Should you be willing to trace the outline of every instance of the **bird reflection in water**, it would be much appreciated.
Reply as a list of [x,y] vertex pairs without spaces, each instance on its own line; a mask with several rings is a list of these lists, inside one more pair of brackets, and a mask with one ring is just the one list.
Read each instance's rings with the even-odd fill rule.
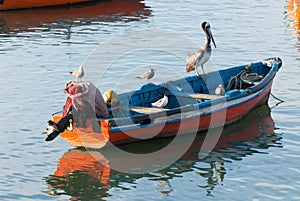
[[[270,115],[270,109],[268,105],[264,105],[251,112],[241,120],[224,128],[223,132],[214,149],[205,157],[199,157],[201,147],[205,138],[205,133],[199,133],[194,142],[183,156],[177,161],[168,167],[161,170],[144,174],[128,174],[119,172],[110,168],[110,164],[114,158],[108,158],[106,153],[110,149],[88,151],[81,149],[72,149],[65,153],[58,163],[57,170],[51,175],[45,178],[49,188],[46,193],[53,194],[65,194],[70,196],[72,200],[81,200],[81,198],[89,200],[100,199],[111,196],[108,191],[111,188],[116,188],[127,189],[136,184],[136,180],[143,178],[154,182],[154,190],[163,195],[168,195],[173,191],[172,186],[172,180],[179,177],[182,177],[183,173],[193,172],[200,177],[195,179],[195,185],[205,190],[208,196],[212,195],[214,188],[223,184],[226,173],[226,164],[242,160],[245,156],[261,153],[265,153],[269,147],[282,147],[280,142],[281,136],[274,132],[275,129],[273,120]],[[137,153],[141,150],[148,152],[152,150],[157,149],[156,145],[164,143],[166,147],[171,139],[159,139],[159,143],[155,143],[155,141],[145,141],[127,145],[123,145],[118,148]],[[118,158],[128,164],[137,165],[132,163],[132,158]],[[217,135],[209,137],[218,137]],[[201,184],[198,184],[200,179]]]

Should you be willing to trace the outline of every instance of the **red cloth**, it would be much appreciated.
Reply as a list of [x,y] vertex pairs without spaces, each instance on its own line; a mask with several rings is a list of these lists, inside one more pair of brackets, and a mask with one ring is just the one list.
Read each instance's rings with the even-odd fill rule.
[[68,97],[67,96],[66,102],[63,108],[62,115],[63,117],[67,115],[71,110],[72,104],[72,99]]
[[73,81],[69,81],[71,82],[66,83],[66,87],[64,90],[68,95],[65,105],[63,108],[62,116],[64,116],[68,114],[72,109],[72,106],[75,110],[79,111],[83,111],[87,116],[88,117],[92,117],[109,118],[110,116],[105,102],[102,96],[100,91],[91,83],[87,81],[84,81],[77,83]]

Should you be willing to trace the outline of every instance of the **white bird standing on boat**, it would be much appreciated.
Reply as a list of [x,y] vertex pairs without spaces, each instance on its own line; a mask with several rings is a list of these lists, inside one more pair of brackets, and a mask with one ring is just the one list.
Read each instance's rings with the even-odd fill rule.
[[83,66],[79,66],[79,69],[75,71],[71,71],[70,73],[73,77],[77,78],[77,81],[81,81],[80,80],[84,75],[84,73]]
[[215,49],[216,47],[216,45],[211,31],[210,24],[207,22],[203,22],[202,25],[201,24],[203,30],[206,35],[207,41],[206,39],[206,43],[203,48],[201,48],[187,55],[186,71],[189,72],[195,70],[196,70],[196,73],[199,77],[198,66],[199,65],[200,65],[204,75],[205,73],[203,66],[209,59],[211,55],[212,48],[211,47],[211,41],[213,42]]
[[154,71],[157,71],[155,69],[151,68],[150,70],[143,74],[139,76],[137,76],[137,78],[149,80],[150,79],[155,75]]
[[215,90],[215,94],[218,95],[224,95],[225,93],[225,89],[223,85],[221,84],[219,84],[217,88]]
[[168,103],[168,98],[165,94],[162,98],[157,101],[153,103],[150,104],[154,107],[161,108],[165,107]]

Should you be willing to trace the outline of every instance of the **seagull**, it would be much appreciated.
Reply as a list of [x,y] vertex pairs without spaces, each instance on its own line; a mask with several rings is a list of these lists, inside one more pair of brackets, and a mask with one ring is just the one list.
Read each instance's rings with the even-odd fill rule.
[[153,103],[150,104],[154,107],[161,108],[165,107],[168,103],[168,98],[165,94],[162,98],[157,101]]
[[217,88],[215,90],[215,94],[218,95],[224,95],[225,94],[225,90],[223,85],[221,84],[219,84]]
[[150,70],[143,74],[139,76],[137,76],[137,78],[149,80],[150,79],[155,75],[154,71],[157,71],[155,69],[151,68]]
[[75,71],[71,71],[70,73],[73,77],[77,78],[78,81],[80,81],[80,80],[84,75],[84,73],[83,66],[79,66],[79,69]]
[[216,45],[210,28],[210,24],[207,22],[203,22],[202,25],[201,24],[203,30],[206,35],[207,40],[206,43],[203,48],[201,48],[189,54],[188,53],[186,64],[186,71],[189,72],[195,70],[196,70],[196,73],[199,77],[198,66],[199,65],[200,65],[204,75],[205,73],[203,66],[209,59],[211,55],[212,48],[211,47],[211,41],[213,42],[215,49],[216,47]]

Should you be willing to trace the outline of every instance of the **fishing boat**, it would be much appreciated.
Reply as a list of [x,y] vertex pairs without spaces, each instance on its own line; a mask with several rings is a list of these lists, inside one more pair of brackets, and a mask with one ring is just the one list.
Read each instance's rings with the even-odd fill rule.
[[93,0],[49,0],[26,0],[22,1],[16,0],[0,0],[0,10],[14,10],[19,9],[34,8],[39,7],[54,6],[70,4],[86,2],[89,2]]
[[[234,67],[211,72],[201,76],[196,75],[186,77],[156,85],[151,83],[144,85],[139,89],[134,91],[118,94],[119,102],[118,107],[109,108],[111,114],[111,118],[95,118],[87,119],[85,125],[78,127],[74,121],[72,130],[66,130],[60,134],[63,139],[73,146],[79,147],[100,148],[105,146],[123,144],[144,140],[188,134],[223,126],[234,122],[240,119],[252,110],[268,102],[273,80],[282,65],[282,60],[277,57]],[[166,106],[161,108],[153,107],[152,103],[167,95],[168,101]],[[59,113],[55,113],[52,117],[54,122],[58,122],[63,116]],[[221,85],[224,89],[224,93],[215,93]]]

